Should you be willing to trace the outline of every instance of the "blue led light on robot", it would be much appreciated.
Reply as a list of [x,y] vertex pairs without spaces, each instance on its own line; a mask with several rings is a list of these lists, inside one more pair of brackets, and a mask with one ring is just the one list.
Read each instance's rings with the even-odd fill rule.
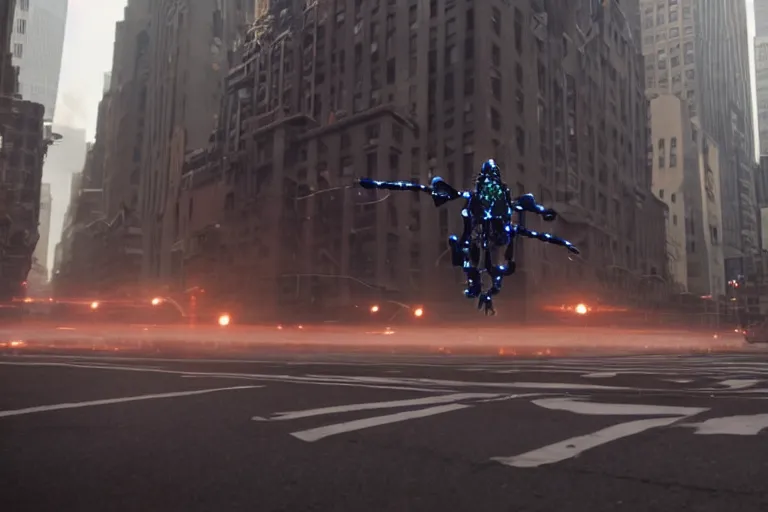
[[[363,178],[358,181],[363,188],[378,188],[392,190],[420,191],[430,193],[437,207],[456,199],[462,199],[466,201],[461,213],[464,223],[464,230],[461,236],[453,235],[449,236],[449,250],[453,251],[452,261],[453,265],[462,267],[466,276],[467,287],[464,291],[465,297],[478,299],[478,309],[484,309],[486,314],[494,314],[492,298],[500,292],[504,276],[513,274],[516,268],[514,257],[514,243],[518,235],[565,247],[572,253],[580,253],[571,242],[550,234],[527,229],[522,225],[525,212],[538,214],[547,222],[555,220],[557,213],[537,203],[533,194],[523,194],[515,199],[511,198],[509,188],[501,181],[500,170],[494,159],[483,161],[480,173],[476,177],[474,190],[457,191],[437,175],[431,182],[431,186],[402,181],[388,182]],[[500,247],[506,245],[506,264],[493,265],[487,253]],[[492,284],[488,290],[482,291],[481,273],[490,273]],[[504,215],[494,215],[499,201],[505,202]],[[486,251],[485,267],[481,267],[481,249]],[[510,222],[515,211],[519,216],[519,224]],[[482,197],[482,203],[474,201],[477,196]]]

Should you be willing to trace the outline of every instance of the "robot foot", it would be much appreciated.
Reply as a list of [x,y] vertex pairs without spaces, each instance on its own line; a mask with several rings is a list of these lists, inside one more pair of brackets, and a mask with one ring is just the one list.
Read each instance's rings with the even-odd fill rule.
[[493,303],[491,295],[488,293],[482,293],[479,298],[478,303],[478,309],[483,310],[486,316],[494,316],[496,313]]

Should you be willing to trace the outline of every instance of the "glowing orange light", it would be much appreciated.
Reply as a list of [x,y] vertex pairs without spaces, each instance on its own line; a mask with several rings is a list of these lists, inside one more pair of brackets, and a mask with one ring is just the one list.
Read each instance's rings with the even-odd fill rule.
[[100,305],[99,302],[95,301],[91,303],[90,306],[91,309],[94,310],[98,309]]
[[370,311],[371,313],[375,313],[379,312],[380,309],[378,305],[373,305],[372,307],[371,305]]
[[574,311],[579,315],[585,315],[588,313],[588,309],[586,305],[584,304],[578,304],[577,306],[576,304]]
[[152,299],[151,304],[154,306],[156,306],[162,303],[162,299],[158,297],[156,297]]
[[424,315],[424,311],[423,308],[416,308],[413,312],[414,316],[418,318],[422,317]]
[[223,314],[219,316],[218,321],[219,326],[225,327],[231,324],[231,316],[227,314]]
[[28,297],[26,298],[24,298],[23,302],[26,303],[32,303],[33,301],[33,299]]

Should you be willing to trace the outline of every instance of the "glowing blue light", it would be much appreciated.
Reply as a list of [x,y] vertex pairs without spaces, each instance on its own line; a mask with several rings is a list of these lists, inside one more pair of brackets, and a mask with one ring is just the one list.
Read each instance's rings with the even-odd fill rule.
[[[476,177],[477,191],[455,191],[439,176],[434,177],[430,186],[406,181],[383,181],[363,178],[358,181],[363,188],[378,188],[392,190],[420,191],[431,194],[437,207],[460,197],[466,201],[461,213],[465,227],[461,237],[454,235],[449,236],[449,248],[452,252],[454,265],[462,267],[466,277],[465,296],[472,299],[479,298],[477,307],[487,314],[495,314],[491,298],[500,292],[504,276],[514,273],[516,268],[512,248],[518,235],[566,247],[572,254],[580,252],[570,242],[551,234],[526,229],[524,213],[528,212],[543,216],[545,221],[553,220],[556,213],[537,203],[533,194],[524,194],[515,199],[510,198],[509,188],[500,181],[498,165],[493,158],[483,162],[480,175]],[[483,185],[493,193],[490,201],[506,208],[502,215],[494,215],[490,208],[482,208],[481,214],[472,203]],[[501,246],[507,246],[506,263],[493,266],[490,262],[481,264],[477,249],[493,251]],[[491,277],[491,287],[486,291],[482,291],[482,273],[488,273]],[[519,216],[519,223],[509,222],[516,211]],[[499,236],[497,230],[503,230],[503,236]],[[502,194],[494,194],[500,190]]]

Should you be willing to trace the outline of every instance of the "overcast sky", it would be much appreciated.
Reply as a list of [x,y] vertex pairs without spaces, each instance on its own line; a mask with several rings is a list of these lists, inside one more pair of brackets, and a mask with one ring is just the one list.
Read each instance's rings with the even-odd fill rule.
[[104,73],[111,71],[115,23],[123,18],[123,10],[128,0],[69,0],[68,16],[55,118],[55,122],[78,128],[86,128],[88,140],[92,140],[95,134],[97,107],[102,95]]

